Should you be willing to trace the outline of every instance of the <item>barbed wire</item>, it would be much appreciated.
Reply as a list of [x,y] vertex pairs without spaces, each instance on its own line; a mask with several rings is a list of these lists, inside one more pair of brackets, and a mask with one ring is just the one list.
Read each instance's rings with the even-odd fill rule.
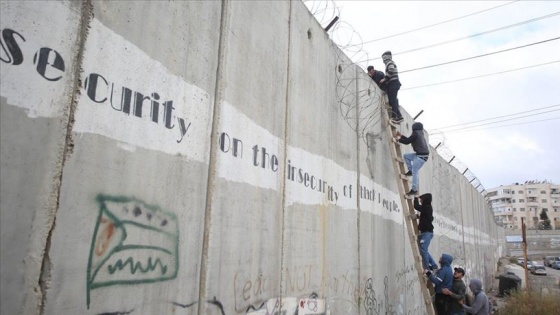
[[[364,48],[364,42],[359,34],[349,22],[338,19],[330,28],[327,33],[331,39],[332,50],[336,59],[336,66],[334,70],[336,74],[336,96],[341,115],[348,125],[358,134],[359,138],[367,144],[368,149],[371,145],[371,139],[377,139],[385,132],[385,128],[380,128],[382,120],[381,107],[386,96],[376,85],[361,65],[371,60]],[[441,132],[430,133],[430,139],[439,144],[435,146],[437,153],[445,160],[454,167],[482,194],[485,190],[480,181],[473,172],[469,170],[467,166],[457,158],[445,144],[445,135]],[[303,0],[308,9],[320,24],[324,28],[340,16],[340,9],[334,0],[323,0],[319,1]]]

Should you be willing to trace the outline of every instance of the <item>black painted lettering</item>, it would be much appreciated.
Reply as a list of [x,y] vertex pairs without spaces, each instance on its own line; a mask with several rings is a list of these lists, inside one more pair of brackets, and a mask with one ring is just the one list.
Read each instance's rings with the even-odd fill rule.
[[127,114],[130,114],[131,103],[132,97],[132,91],[129,89],[125,87],[122,87],[121,104],[122,111]]
[[[64,61],[60,54],[56,51],[46,47],[42,47],[34,56],[33,62],[36,66],[37,72],[48,81],[56,81],[61,79],[63,77],[56,71],[48,71],[49,69],[53,69],[64,73],[65,68]],[[49,58],[51,60],[49,63]]]
[[275,173],[278,169],[278,167],[279,163],[278,158],[274,155],[272,155],[271,160],[271,168]]
[[315,184],[315,176],[312,175],[310,179],[310,185],[311,189],[313,189],[314,190],[316,185]]
[[156,101],[160,99],[160,95],[154,92],[151,96],[152,97],[151,106],[151,117],[153,122],[158,123],[159,113],[159,103]]
[[[236,157],[237,157],[239,154],[242,159],[243,147],[243,143],[241,140],[234,138],[233,141],[233,156]],[[189,124],[190,126],[190,123]]]
[[263,147],[261,151],[262,155],[261,162],[262,163],[261,166],[262,168],[266,168],[266,166],[269,155],[270,154],[266,153],[266,148]]
[[6,55],[6,59],[0,55],[0,60],[6,63],[10,63],[13,65],[18,65],[22,63],[24,59],[22,52],[16,40],[14,35],[17,35],[23,42],[26,39],[20,34],[10,29],[2,29],[2,39],[0,39],[0,45],[3,51]]
[[138,92],[135,92],[134,95],[135,104],[134,109],[134,115],[141,118],[142,116],[142,110],[143,104],[146,99],[150,100],[150,97],[146,97],[142,94]]
[[175,126],[171,124],[172,120],[172,113],[174,108],[173,105],[173,101],[165,101],[163,105],[165,108],[164,117],[165,123],[165,127],[169,129],[175,128],[173,127]]
[[222,152],[226,153],[229,151],[230,145],[230,139],[228,134],[224,132],[222,132],[219,138],[219,142],[220,148]]
[[108,97],[104,97],[103,99],[98,100],[97,95],[98,89],[98,85],[100,81],[99,78],[103,83],[104,81],[105,86],[108,87],[108,82],[104,77],[100,75],[95,73],[91,73],[84,81],[84,88],[86,91],[87,96],[94,102],[97,103],[102,103],[106,101]]
[[258,166],[259,165],[258,162],[257,157],[258,159],[258,151],[259,153],[258,145],[254,145],[256,146],[253,146],[252,151],[253,149],[253,164],[254,166]]
[[180,143],[183,139],[185,135],[190,127],[191,123],[190,123],[187,125],[185,125],[185,122],[183,118],[178,118],[179,125],[180,129],[181,137],[178,141],[177,139],[177,143]]

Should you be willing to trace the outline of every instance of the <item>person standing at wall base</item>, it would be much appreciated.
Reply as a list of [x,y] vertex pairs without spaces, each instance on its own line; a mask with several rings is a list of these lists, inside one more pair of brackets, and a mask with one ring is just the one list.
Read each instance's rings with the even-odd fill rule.
[[490,306],[488,298],[485,293],[482,289],[482,281],[478,279],[472,279],[469,284],[469,288],[473,294],[474,298],[473,305],[469,306],[462,304],[462,308],[469,314],[480,315],[486,315],[490,314]]
[[442,288],[442,293],[450,297],[448,310],[447,314],[452,315],[464,315],[464,311],[462,305],[466,295],[466,286],[463,280],[465,273],[464,268],[458,267],[454,268],[453,281],[451,289]]
[[451,289],[453,280],[453,272],[451,268],[451,264],[453,260],[452,256],[448,254],[442,254],[442,255],[439,261],[441,267],[434,275],[430,270],[426,270],[425,274],[428,278],[435,286],[435,298],[434,305],[438,315],[447,314],[449,305],[449,297],[443,293],[443,289]]

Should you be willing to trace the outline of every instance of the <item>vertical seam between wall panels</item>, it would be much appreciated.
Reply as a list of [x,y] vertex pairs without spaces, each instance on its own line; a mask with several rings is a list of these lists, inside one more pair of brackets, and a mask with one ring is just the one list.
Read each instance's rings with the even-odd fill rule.
[[280,299],[280,312],[283,304],[282,301],[283,277],[284,247],[284,238],[286,203],[286,172],[288,148],[288,136],[289,114],[289,103],[290,81],[290,69],[291,37],[291,27],[292,5],[291,1],[288,1],[288,33],[287,56],[286,86],[285,95],[284,131],[283,140],[284,138],[283,170],[281,194],[282,192],[281,211],[281,225],[280,230],[281,238],[280,269],[279,293]]
[[[358,80],[358,70],[359,69],[355,68],[356,94],[355,92],[356,116],[357,117],[356,124],[356,160],[357,178],[356,195],[357,217],[356,221],[357,229],[357,250],[358,270],[357,272],[358,276],[358,280],[357,282],[359,287],[362,287],[361,278],[361,261],[360,248],[361,244],[360,229],[360,220],[361,216],[360,205],[360,190],[361,186],[360,177],[361,172],[360,171],[360,131],[360,112],[358,94],[359,89]],[[358,306],[358,313],[359,311],[359,304]],[[367,142],[367,136],[366,139]]]
[[93,7],[91,0],[85,0],[82,5],[79,24],[79,29],[76,46],[77,52],[72,85],[73,89],[68,108],[68,116],[64,117],[66,125],[65,141],[62,150],[61,161],[58,172],[55,176],[55,185],[53,193],[56,195],[56,203],[54,207],[51,211],[52,221],[49,220],[50,225],[47,235],[42,257],[41,268],[38,284],[41,294],[39,314],[44,314],[46,305],[46,292],[49,287],[51,274],[51,266],[49,254],[51,246],[52,236],[56,226],[56,216],[59,207],[63,173],[64,166],[67,159],[73,151],[72,129],[74,122],[74,114],[80,93],[81,81],[80,76],[83,71],[82,66],[83,57],[85,44],[88,33],[90,21],[93,15],[92,11]]
[[211,225],[212,202],[216,179],[217,149],[218,144],[216,141],[218,136],[217,131],[219,127],[219,119],[221,106],[222,84],[223,65],[224,61],[225,39],[227,34],[224,26],[227,25],[227,17],[228,13],[227,9],[229,2],[228,0],[222,0],[220,23],[219,30],[220,34],[218,44],[218,56],[216,72],[214,100],[214,106],[212,120],[212,128],[210,136],[210,146],[206,196],[206,202],[204,214],[203,231],[202,250],[200,264],[199,285],[198,314],[204,314],[208,268],[209,252],[209,241]]

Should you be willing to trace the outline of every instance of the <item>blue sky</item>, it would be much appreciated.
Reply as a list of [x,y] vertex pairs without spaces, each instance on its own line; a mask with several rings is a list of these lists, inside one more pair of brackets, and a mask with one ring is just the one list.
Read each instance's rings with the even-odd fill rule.
[[[560,104],[560,62],[542,66],[459,82],[409,90],[407,88],[510,70],[560,60],[560,39],[550,42],[448,65],[400,74],[402,86],[398,96],[401,106],[412,116],[424,110],[419,119],[430,133],[433,146],[443,140],[447,149],[441,153],[457,156],[453,164],[461,170],[469,168],[467,175],[475,175],[485,188],[531,180],[548,180],[560,185],[560,106],[539,110],[541,108]],[[379,57],[386,49],[396,53],[455,39],[525,21],[560,11],[560,1],[318,1],[314,4],[306,2],[320,22],[328,24],[334,13],[340,16],[340,22],[328,34],[337,42],[354,32],[359,35],[351,44],[363,42],[423,27],[501,5],[507,5],[465,18],[399,36],[364,44],[360,53],[347,52],[363,69],[371,64],[381,71],[384,67],[380,59],[365,61]],[[395,61],[401,71],[479,55],[550,39],[560,36],[560,14],[543,20],[431,48],[394,56]],[[545,111],[549,113],[479,127],[487,129],[458,132],[439,132],[438,128],[512,114],[525,111],[536,114]],[[533,123],[523,123],[551,118],[559,119]],[[507,124],[518,125],[495,128]]]

